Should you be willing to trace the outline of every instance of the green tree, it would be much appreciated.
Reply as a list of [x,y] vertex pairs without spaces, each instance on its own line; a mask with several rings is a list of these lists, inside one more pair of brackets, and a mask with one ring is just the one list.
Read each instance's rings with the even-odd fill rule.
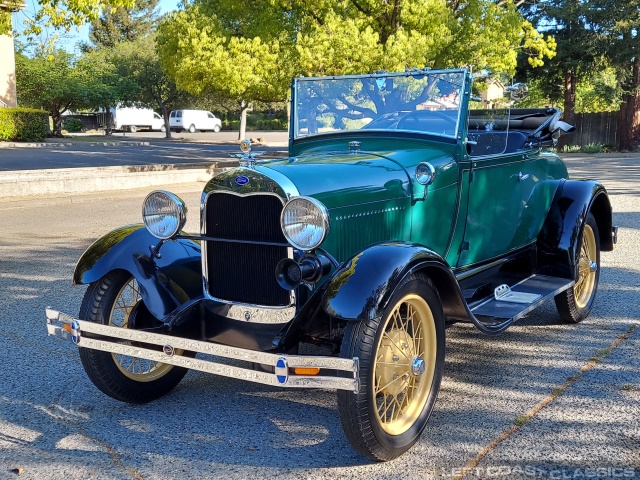
[[197,0],[161,23],[158,44],[163,66],[181,87],[197,94],[214,89],[238,101],[243,126],[247,105],[254,100],[267,101],[284,99],[291,76],[297,75],[332,75],[368,72],[381,69],[400,70],[414,66],[437,68],[466,65],[475,69],[490,68],[494,70],[514,72],[518,52],[525,52],[531,65],[540,65],[543,59],[553,55],[554,40],[540,36],[516,9],[513,1],[470,0],[466,2],[438,0],[396,0],[385,2],[374,0],[307,1],[299,0],[258,0],[253,2],[230,0]]
[[597,47],[597,34],[591,27],[589,20],[590,2],[577,0],[543,0],[525,4],[524,16],[540,29],[553,36],[557,45],[556,56],[546,63],[543,68],[534,70],[528,65],[521,63],[520,78],[535,79],[549,98],[563,97],[564,120],[573,124],[576,106],[578,87],[594,70],[602,66],[602,57]]
[[[160,25],[157,42],[162,66],[175,81],[178,87],[196,96],[212,92],[234,101],[240,114],[239,140],[244,138],[246,130],[246,114],[251,101],[271,102],[283,99],[286,95],[288,84],[292,75],[287,60],[288,50],[283,48],[279,38],[274,38],[263,41],[259,36],[249,37],[234,34],[228,26],[214,14],[205,13],[198,5],[188,5],[185,11],[175,13]],[[237,24],[230,27],[243,34],[242,25]]]
[[62,50],[56,50],[49,54],[40,53],[31,58],[21,54],[16,55],[16,80],[18,100],[22,106],[45,109],[53,118],[53,136],[61,136],[62,114],[72,109],[76,110],[114,104],[126,91],[131,89],[131,83],[125,79],[118,79],[113,69],[92,57],[76,61],[74,56]]
[[102,11],[108,9],[121,7],[130,8],[134,7],[135,0],[39,0],[40,7],[36,12],[33,17],[25,20],[27,27],[24,32],[27,35],[38,35],[42,33],[44,26],[50,26],[67,31],[74,27],[80,27],[86,23],[98,19]]
[[640,141],[640,44],[638,36],[640,28],[640,0],[628,0],[624,2],[609,0],[591,0],[591,8],[588,20],[591,26],[598,36],[598,46],[602,53],[616,70],[620,87],[623,93],[618,119],[620,144],[620,148],[624,150],[631,150],[637,148]]
[[174,81],[162,70],[159,57],[155,47],[155,33],[145,38],[141,38],[133,42],[124,42],[108,50],[109,62],[113,64],[119,77],[128,79],[133,85],[129,94],[120,96],[121,104],[155,109],[160,110],[164,118],[166,138],[171,138],[171,133],[169,125],[169,115],[171,110],[188,101],[188,94],[178,89]]
[[151,32],[158,18],[158,13],[156,9],[159,0],[136,0],[135,4],[132,8],[118,7],[113,10],[109,9],[105,9],[100,16],[91,22],[91,28],[89,34],[90,41],[98,48],[110,48],[122,42],[132,42],[141,38],[148,36]]

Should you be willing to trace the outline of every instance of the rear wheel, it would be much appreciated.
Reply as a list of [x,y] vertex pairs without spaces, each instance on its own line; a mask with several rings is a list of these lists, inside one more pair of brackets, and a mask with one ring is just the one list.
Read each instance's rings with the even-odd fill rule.
[[555,301],[560,317],[565,321],[571,323],[577,323],[587,318],[592,308],[598,286],[600,265],[600,239],[597,224],[593,215],[589,213],[584,224],[579,240],[579,247],[577,251],[577,274],[575,283],[573,287],[557,295]]
[[386,461],[397,457],[406,451],[419,439],[433,408],[441,381],[445,352],[444,329],[444,317],[437,292],[429,280],[422,277],[411,277],[396,290],[380,319],[348,323],[341,349],[341,356],[347,358],[359,357],[360,387],[357,393],[338,391],[338,406],[344,431],[351,445],[364,456],[377,460]]
[[131,125],[130,127],[129,125],[129,131],[132,133],[136,133],[137,131],[137,127],[135,125]]
[[191,124],[188,130],[190,133],[194,133],[196,132],[196,128],[195,125]]
[[[118,400],[133,403],[144,403],[157,399],[172,390],[181,380],[187,372],[187,369],[140,358],[85,348],[80,348],[80,356],[84,369],[93,383],[104,393]],[[122,328],[129,328],[129,318],[136,307],[142,301],[137,281],[127,271],[112,271],[99,280],[91,284],[85,294],[80,312],[80,319]],[[182,350],[175,354],[185,354]]]

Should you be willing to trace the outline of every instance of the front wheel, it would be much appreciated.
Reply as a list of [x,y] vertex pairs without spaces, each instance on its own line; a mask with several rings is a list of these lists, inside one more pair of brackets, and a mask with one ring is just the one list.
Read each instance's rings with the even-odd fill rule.
[[555,298],[556,307],[562,320],[569,323],[578,323],[587,318],[592,308],[598,286],[600,266],[600,241],[598,227],[593,215],[589,213],[585,221],[579,240],[577,252],[577,274],[575,283],[573,287],[559,294]]
[[[83,366],[91,381],[104,393],[118,400],[131,403],[146,403],[165,395],[179,383],[188,370],[183,368],[140,358],[85,348],[80,348],[80,356]],[[138,282],[126,271],[112,271],[88,287],[83,300],[80,312],[80,319],[122,328],[129,328],[129,321],[132,314],[142,303]],[[181,351],[177,354],[186,354]]]
[[412,275],[395,292],[380,318],[372,320],[349,323],[345,331],[340,354],[346,358],[358,357],[360,369],[360,387],[357,393],[338,391],[338,405],[342,425],[348,440],[355,449],[366,457],[376,460],[387,461],[397,457],[406,451],[417,441],[425,427],[434,405],[441,381],[445,354],[444,316],[437,291],[429,279]]
[[160,132],[164,133],[166,132],[166,128],[163,124],[160,128]]
[[220,132],[221,128],[221,126],[219,125],[215,125],[213,131],[216,133]]

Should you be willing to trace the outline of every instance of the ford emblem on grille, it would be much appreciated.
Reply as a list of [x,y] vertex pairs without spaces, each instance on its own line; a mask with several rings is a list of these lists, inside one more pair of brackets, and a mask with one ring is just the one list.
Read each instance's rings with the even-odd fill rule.
[[288,377],[288,366],[286,358],[281,357],[277,360],[274,371],[278,383],[283,384],[287,383]]
[[235,178],[235,182],[239,185],[245,185],[249,182],[249,178],[245,176],[239,176]]

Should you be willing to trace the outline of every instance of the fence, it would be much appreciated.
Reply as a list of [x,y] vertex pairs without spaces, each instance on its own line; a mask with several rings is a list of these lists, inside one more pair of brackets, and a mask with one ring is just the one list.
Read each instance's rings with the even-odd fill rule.
[[576,114],[574,123],[576,128],[575,132],[563,138],[563,143],[568,144],[584,146],[590,144],[598,144],[609,145],[616,149],[619,147],[618,123],[618,112],[600,112],[598,113],[592,113]]

